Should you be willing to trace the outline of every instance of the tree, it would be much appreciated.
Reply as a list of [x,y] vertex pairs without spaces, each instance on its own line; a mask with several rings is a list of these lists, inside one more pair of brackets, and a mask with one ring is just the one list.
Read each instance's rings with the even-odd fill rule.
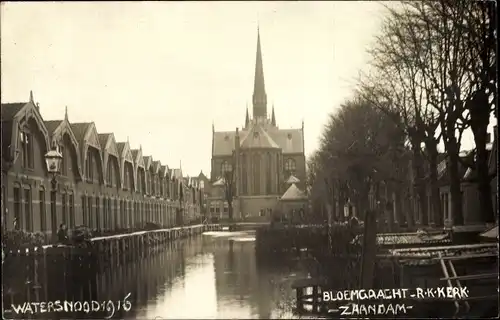
[[336,113],[331,114],[322,136],[320,147],[315,159],[318,163],[313,166],[317,171],[309,175],[320,185],[317,180],[323,180],[325,187],[321,196],[328,203],[338,203],[341,210],[341,203],[349,198],[353,200],[358,212],[364,213],[369,207],[368,193],[373,187],[377,187],[382,182],[388,182],[401,179],[394,172],[392,162],[398,158],[397,154],[401,148],[401,131],[387,115],[371,105],[368,100],[356,95],[354,98],[344,103]]
[[496,28],[496,4],[490,0],[466,3],[464,18],[453,22],[457,24],[463,24],[462,29],[467,44],[466,49],[467,58],[465,71],[472,97],[463,105],[470,116],[470,125],[474,138],[476,155],[475,166],[480,197],[480,211],[484,222],[495,222],[495,214],[492,204],[490,183],[491,179],[488,168],[488,153],[486,148],[487,134],[487,127],[489,123],[491,113],[496,112],[495,103],[497,98],[496,45],[497,41]]
[[[496,86],[495,40],[496,36],[493,25],[495,8],[493,4],[461,0],[455,1],[441,0],[414,2],[406,1],[396,8],[389,8],[388,17],[384,24],[382,35],[378,38],[375,50],[375,70],[383,74],[378,78],[384,78],[383,84],[399,81],[390,88],[391,98],[397,96],[395,92],[401,93],[398,98],[390,100],[404,103],[402,110],[408,110],[407,105],[412,112],[406,113],[406,132],[413,146],[415,160],[420,151],[419,144],[423,142],[426,148],[423,155],[428,156],[431,179],[434,212],[439,212],[438,192],[435,186],[436,173],[437,143],[442,139],[446,150],[447,160],[447,171],[449,180],[454,224],[464,223],[460,186],[462,177],[458,165],[467,165],[460,156],[461,137],[464,130],[471,126],[477,143],[476,168],[481,178],[480,187],[483,198],[482,205],[491,207],[491,200],[485,201],[490,197],[487,164],[487,153],[485,148],[486,132]],[[492,212],[486,206],[484,212]]]
[[[412,198],[420,203],[420,213],[421,223],[426,225],[430,218],[426,212],[427,204],[427,180],[430,180],[431,192],[431,200],[434,216],[432,220],[438,225],[442,224],[440,212],[440,201],[437,177],[438,152],[437,148],[441,135],[436,132],[439,125],[439,119],[435,111],[425,100],[425,76],[416,63],[417,57],[414,43],[408,40],[409,34],[418,33],[414,29],[419,28],[412,23],[408,12],[401,13],[401,9],[389,9],[389,14],[383,24],[381,33],[376,39],[375,45],[370,51],[372,58],[371,64],[372,70],[371,74],[360,80],[360,87],[359,91],[362,96],[388,115],[404,133],[412,151],[412,175],[413,185],[411,189]],[[421,146],[425,144],[425,151]],[[427,173],[430,179],[426,179]]]

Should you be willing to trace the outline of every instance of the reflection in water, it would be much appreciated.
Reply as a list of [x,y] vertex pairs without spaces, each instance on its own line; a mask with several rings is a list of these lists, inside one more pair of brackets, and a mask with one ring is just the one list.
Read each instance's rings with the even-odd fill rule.
[[254,241],[254,234],[250,232],[207,234],[190,239],[178,241],[164,252],[155,254],[139,263],[147,266],[145,272],[146,280],[137,275],[137,302],[134,306],[135,312],[124,315],[128,318],[147,319],[161,318],[165,319],[198,318],[290,318],[293,299],[290,284],[297,277],[303,277],[304,273],[291,267],[283,268],[274,267],[259,268],[256,263]]

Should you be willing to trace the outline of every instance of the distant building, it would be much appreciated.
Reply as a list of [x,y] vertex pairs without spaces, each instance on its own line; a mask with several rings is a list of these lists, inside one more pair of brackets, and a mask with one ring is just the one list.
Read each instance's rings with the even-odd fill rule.
[[[40,111],[31,94],[29,102],[1,104],[2,147],[1,152],[2,167],[1,178],[2,230],[13,229],[15,220],[20,229],[32,232],[41,232],[48,236],[63,222],[70,227],[82,225],[101,231],[113,231],[119,229],[128,229],[141,226],[148,222],[152,222],[167,226],[171,226],[194,219],[200,214],[196,205],[198,192],[191,192],[191,196],[181,197],[184,184],[181,169],[172,169],[150,156],[143,156],[142,148],[132,149],[128,142],[117,142],[113,133],[98,133],[94,123],[69,123],[67,111],[63,120],[44,121]],[[63,156],[61,172],[59,176],[57,189],[53,195],[44,157],[45,153],[53,147],[57,147]],[[56,205],[56,216],[51,215],[51,204]],[[178,214],[180,208],[188,208],[188,214]]]
[[251,119],[247,108],[244,128],[226,132],[217,132],[213,127],[211,173],[211,183],[215,184],[210,201],[210,212],[218,216],[227,216],[227,203],[224,198],[224,186],[223,179],[227,172],[233,172],[235,185],[234,217],[239,218],[243,216],[264,216],[276,208],[279,200],[289,186],[286,182],[291,179],[298,188],[305,190],[306,164],[304,149],[304,123],[301,128],[291,129],[279,129],[273,105],[270,118],[268,113],[260,39],[258,32],[253,98],[253,110]]

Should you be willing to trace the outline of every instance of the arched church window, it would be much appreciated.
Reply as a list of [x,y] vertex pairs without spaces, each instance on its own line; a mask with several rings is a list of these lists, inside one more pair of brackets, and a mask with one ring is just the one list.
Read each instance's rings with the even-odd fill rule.
[[224,161],[221,166],[221,172],[223,176],[226,172],[231,172],[232,170],[232,165],[226,161]]
[[296,164],[294,160],[292,159],[287,159],[285,163],[285,171],[289,172],[290,173],[294,172],[296,169]]

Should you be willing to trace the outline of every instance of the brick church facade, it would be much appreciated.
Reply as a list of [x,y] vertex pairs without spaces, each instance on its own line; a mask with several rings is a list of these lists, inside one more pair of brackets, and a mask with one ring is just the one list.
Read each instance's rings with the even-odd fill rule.
[[[219,132],[213,126],[211,170],[211,181],[216,187],[219,180],[225,176],[225,172],[233,171],[234,181],[234,218],[266,216],[272,211],[276,209],[280,198],[293,183],[304,191],[306,175],[306,164],[304,148],[304,122],[301,128],[291,129],[280,129],[277,124],[274,106],[269,117],[265,85],[260,36],[258,31],[253,97],[253,110],[251,118],[247,107],[244,127],[235,131]],[[227,215],[227,206],[221,184],[221,188],[213,188],[209,206],[212,215],[223,217]]]

